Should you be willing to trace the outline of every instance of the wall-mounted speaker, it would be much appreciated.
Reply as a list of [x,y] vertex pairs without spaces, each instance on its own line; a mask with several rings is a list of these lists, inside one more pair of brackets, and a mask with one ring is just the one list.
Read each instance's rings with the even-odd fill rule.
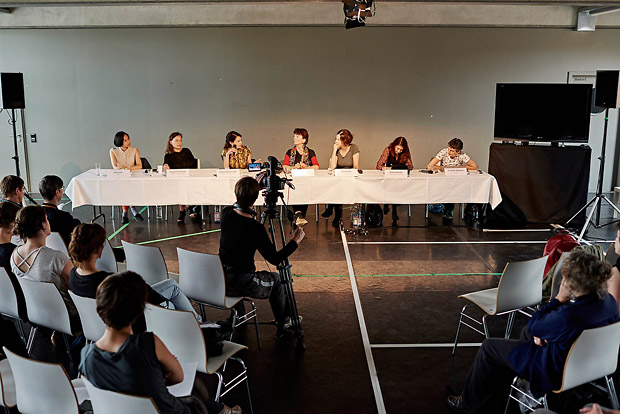
[[596,82],[596,90],[595,105],[599,107],[608,108],[620,108],[620,71],[616,70],[606,70],[602,71],[597,71]]
[[21,109],[25,108],[24,88],[23,79],[23,73],[1,73],[0,78],[2,102],[2,109]]

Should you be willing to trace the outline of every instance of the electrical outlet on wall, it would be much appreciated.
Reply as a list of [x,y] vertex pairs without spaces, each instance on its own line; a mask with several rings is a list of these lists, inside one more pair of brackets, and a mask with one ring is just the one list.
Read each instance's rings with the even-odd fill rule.
[[37,135],[35,134],[30,134],[30,139],[31,143],[36,143],[37,141]]

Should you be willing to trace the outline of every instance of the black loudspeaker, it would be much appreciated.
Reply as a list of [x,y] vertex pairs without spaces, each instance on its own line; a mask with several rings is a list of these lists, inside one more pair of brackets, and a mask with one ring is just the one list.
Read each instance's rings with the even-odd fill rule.
[[604,70],[606,71],[597,71],[596,82],[596,90],[595,105],[599,107],[608,108],[620,108],[620,71],[617,70],[613,71]]
[[2,92],[2,109],[21,109],[25,108],[24,88],[23,79],[23,73],[0,73],[0,80]]

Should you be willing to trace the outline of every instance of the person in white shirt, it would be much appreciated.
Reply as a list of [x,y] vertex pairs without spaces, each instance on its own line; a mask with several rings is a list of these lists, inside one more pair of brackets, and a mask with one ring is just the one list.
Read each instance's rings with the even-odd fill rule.
[[[110,156],[112,167],[115,169],[139,170],[143,168],[139,150],[135,147],[131,147],[131,140],[127,133],[123,131],[118,131],[114,137],[114,144],[115,148],[110,149]],[[138,211],[132,206],[122,206],[123,210],[122,220],[122,224],[125,224],[129,222],[128,215],[129,208],[131,208],[132,213],[136,220],[136,221],[140,222],[144,220]]]

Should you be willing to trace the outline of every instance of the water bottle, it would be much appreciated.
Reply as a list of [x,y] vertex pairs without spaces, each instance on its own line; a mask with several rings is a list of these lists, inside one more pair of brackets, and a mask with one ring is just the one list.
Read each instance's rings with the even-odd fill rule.
[[163,220],[163,206],[156,206],[156,219],[159,220]]
[[360,227],[361,225],[361,210],[360,205],[356,204],[353,209],[351,215],[351,226],[354,227]]
[[220,206],[215,206],[214,209],[214,216],[213,214],[214,219],[214,223],[220,223],[221,221],[221,215]]

